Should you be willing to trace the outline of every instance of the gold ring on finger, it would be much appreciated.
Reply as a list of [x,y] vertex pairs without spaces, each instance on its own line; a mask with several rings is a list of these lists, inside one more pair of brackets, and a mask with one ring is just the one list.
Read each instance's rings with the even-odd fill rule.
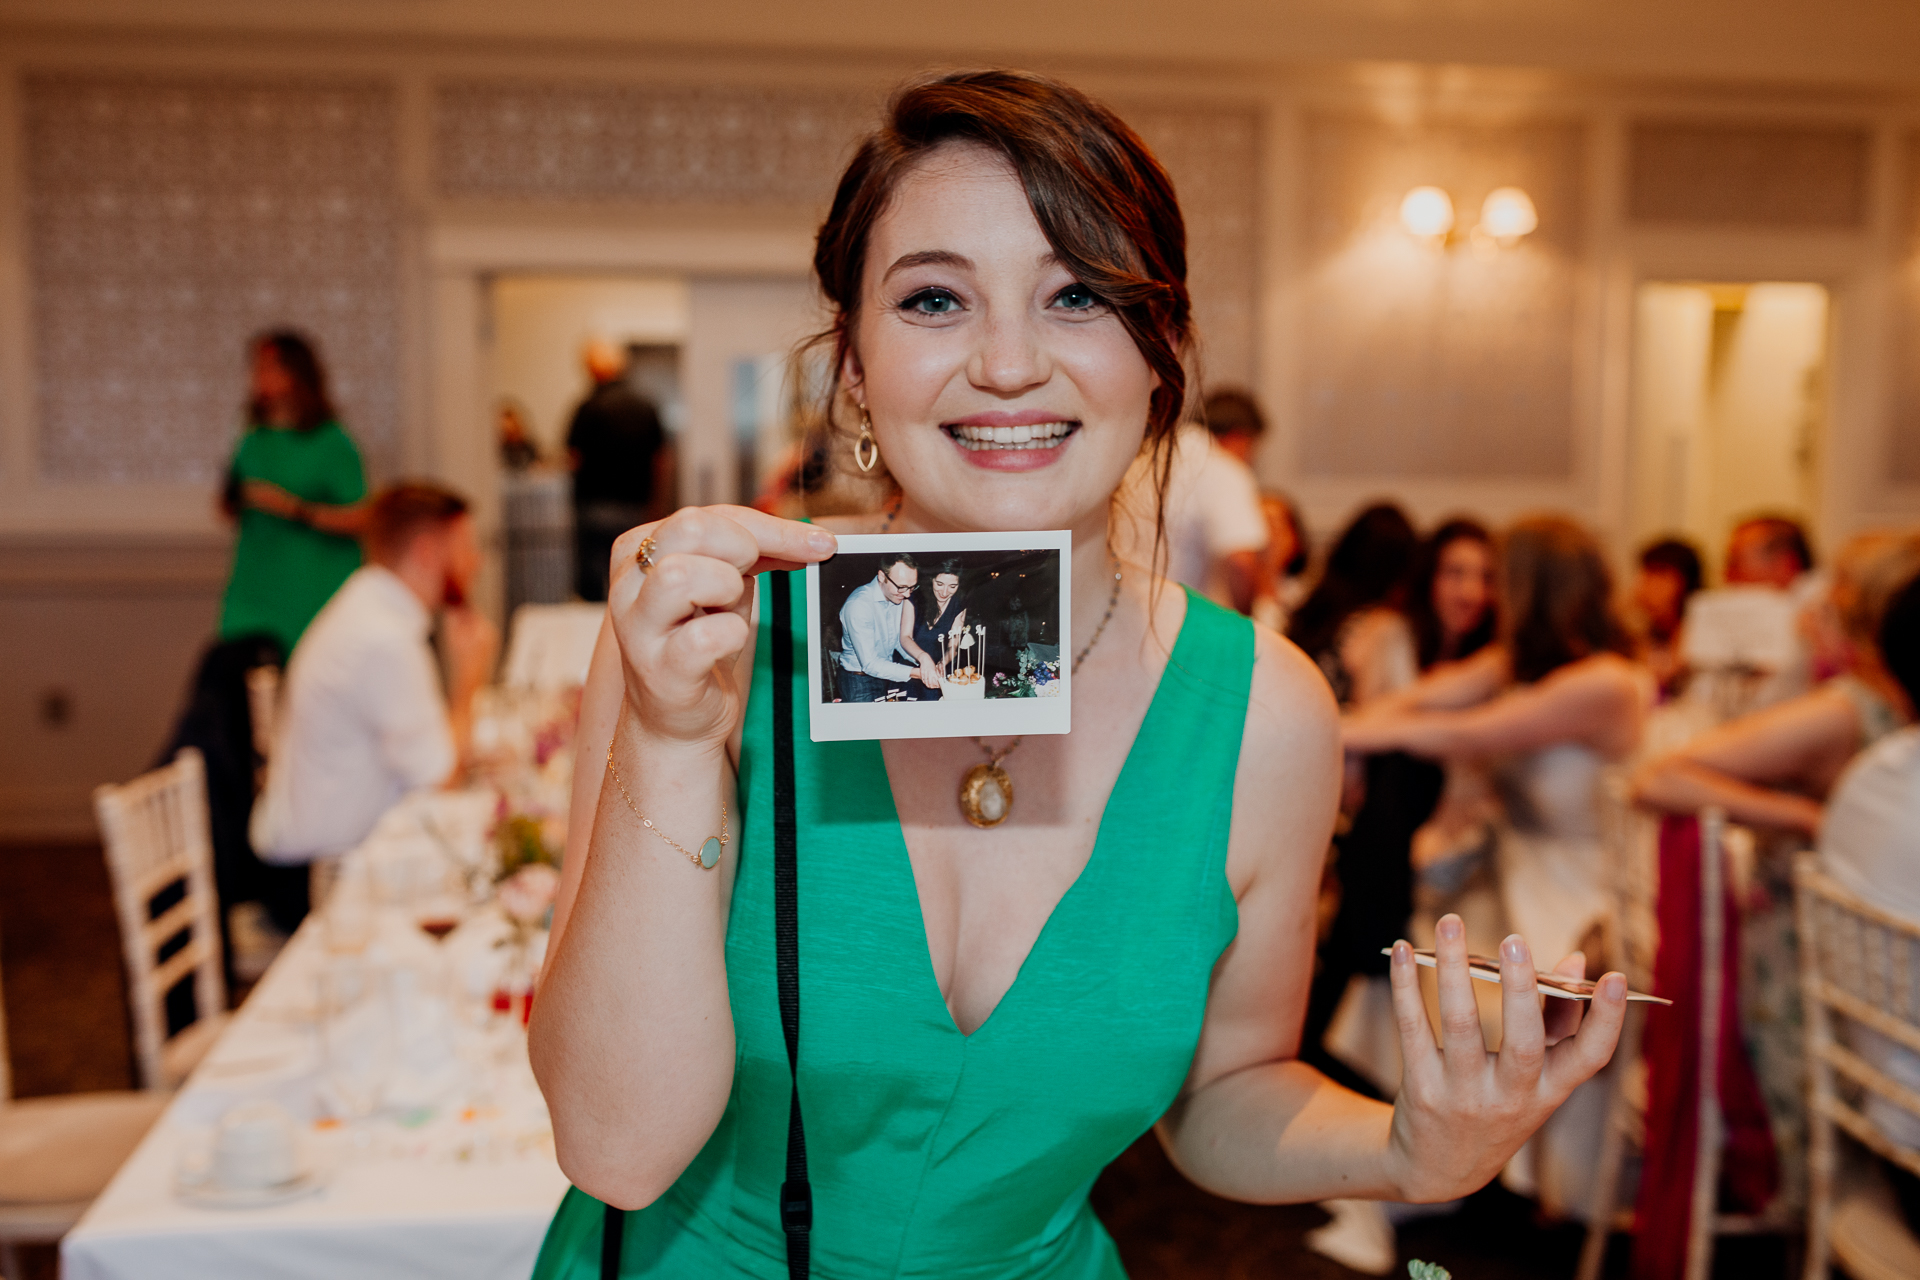
[[655,547],[655,540],[651,537],[645,537],[640,544],[636,556],[636,562],[643,572],[648,572],[654,567],[653,554]]

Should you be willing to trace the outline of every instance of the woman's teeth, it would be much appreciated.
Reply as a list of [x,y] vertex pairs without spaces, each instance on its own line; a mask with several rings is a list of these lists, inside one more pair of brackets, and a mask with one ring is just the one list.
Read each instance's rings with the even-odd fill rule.
[[996,426],[951,425],[945,428],[960,445],[970,451],[1043,449],[1054,447],[1079,425],[1066,420],[1028,425]]

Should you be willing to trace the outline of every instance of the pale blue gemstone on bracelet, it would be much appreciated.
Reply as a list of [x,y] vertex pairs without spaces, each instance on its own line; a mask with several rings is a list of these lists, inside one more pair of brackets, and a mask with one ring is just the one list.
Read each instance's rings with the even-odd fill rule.
[[718,837],[709,837],[702,846],[700,852],[700,865],[706,869],[711,869],[716,865],[720,858],[722,850],[722,843]]

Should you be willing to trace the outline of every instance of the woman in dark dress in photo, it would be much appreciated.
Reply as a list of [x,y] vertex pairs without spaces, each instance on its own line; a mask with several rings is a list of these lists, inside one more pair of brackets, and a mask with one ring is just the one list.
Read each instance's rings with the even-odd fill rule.
[[[958,558],[948,558],[941,563],[928,581],[926,589],[909,598],[902,613],[901,649],[917,665],[934,664],[944,677],[949,674],[958,651],[953,639],[943,645],[941,637],[957,634],[966,624],[967,609],[961,595],[961,566]],[[929,688],[916,679],[908,682],[908,697],[914,700],[940,700],[941,691]]]

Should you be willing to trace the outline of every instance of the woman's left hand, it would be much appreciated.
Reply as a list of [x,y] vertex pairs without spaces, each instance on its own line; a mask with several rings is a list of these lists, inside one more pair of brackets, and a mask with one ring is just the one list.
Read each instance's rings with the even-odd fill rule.
[[1503,1027],[1499,1053],[1487,1051],[1468,966],[1464,927],[1458,915],[1447,915],[1437,925],[1440,1043],[1436,1046],[1410,946],[1400,941],[1393,949],[1391,981],[1404,1065],[1401,1089],[1394,1108],[1388,1157],[1390,1176],[1406,1201],[1438,1203],[1483,1187],[1574,1089],[1604,1067],[1615,1049],[1625,1012],[1625,976],[1612,972],[1601,979],[1583,1028],[1578,1002],[1547,998],[1554,1015],[1550,1021],[1543,1012],[1530,953],[1522,937],[1511,935],[1501,947]]

